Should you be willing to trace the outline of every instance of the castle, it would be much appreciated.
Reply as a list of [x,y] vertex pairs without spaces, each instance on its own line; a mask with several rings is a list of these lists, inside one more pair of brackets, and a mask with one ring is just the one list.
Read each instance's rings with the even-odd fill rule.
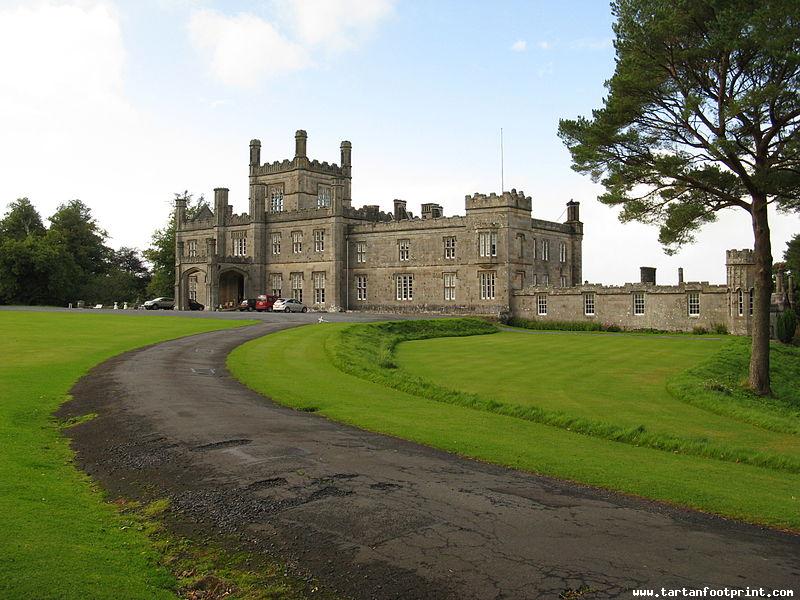
[[215,189],[214,210],[206,209],[187,220],[185,200],[176,200],[176,309],[186,309],[190,297],[208,307],[233,306],[241,299],[266,293],[299,299],[314,309],[399,311],[406,310],[494,314],[509,310],[512,292],[531,283],[564,287],[581,282],[581,253],[583,230],[577,201],[568,203],[566,223],[531,219],[531,198],[518,191],[466,196],[464,216],[445,217],[440,204],[422,204],[420,217],[413,216],[404,200],[395,200],[393,214],[383,213],[376,204],[353,209],[351,195],[351,142],[340,143],[341,165],[309,160],[306,153],[307,133],[296,131],[294,159],[261,164],[260,140],[250,141],[249,192],[249,213],[233,214],[225,187]]
[[[405,200],[395,200],[393,213],[382,212],[377,205],[351,206],[352,146],[348,140],[340,143],[340,165],[308,159],[306,131],[295,133],[295,158],[262,164],[260,140],[250,141],[249,213],[233,214],[226,188],[215,188],[213,211],[207,207],[189,220],[184,199],[176,199],[176,309],[186,309],[190,298],[210,308],[235,306],[243,299],[266,293],[298,299],[317,310],[407,311],[509,315],[542,320],[595,321],[628,329],[650,328],[679,331],[724,326],[733,333],[746,334],[751,330],[754,272],[752,250],[727,251],[727,283],[684,282],[681,269],[678,285],[656,285],[655,268],[642,267],[640,282],[613,287],[582,282],[582,227],[578,202],[567,202],[565,223],[532,219],[532,199],[520,191],[466,195],[464,216],[445,217],[440,204],[422,204],[419,218],[410,213]],[[775,315],[794,301],[781,272],[772,298]]]

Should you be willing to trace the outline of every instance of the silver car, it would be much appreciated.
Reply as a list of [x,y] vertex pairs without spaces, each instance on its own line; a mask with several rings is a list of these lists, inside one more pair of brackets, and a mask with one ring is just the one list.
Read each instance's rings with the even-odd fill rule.
[[308,310],[307,306],[302,302],[293,298],[285,299],[287,298],[278,298],[273,305],[273,312],[307,312]]
[[148,310],[156,310],[161,309],[172,310],[174,307],[174,301],[172,298],[160,297],[152,300],[147,301],[143,303],[144,308]]

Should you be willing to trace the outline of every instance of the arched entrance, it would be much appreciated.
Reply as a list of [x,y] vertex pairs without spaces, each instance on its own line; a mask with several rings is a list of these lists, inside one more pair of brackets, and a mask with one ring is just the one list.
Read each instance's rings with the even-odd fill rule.
[[206,271],[196,268],[187,271],[184,275],[181,290],[182,298],[176,298],[176,304],[184,310],[189,309],[189,300],[193,300],[209,308],[210,300],[207,293],[208,287],[208,283]]
[[245,283],[243,274],[234,270],[229,270],[220,274],[219,285],[219,303],[225,308],[236,307],[244,298]]

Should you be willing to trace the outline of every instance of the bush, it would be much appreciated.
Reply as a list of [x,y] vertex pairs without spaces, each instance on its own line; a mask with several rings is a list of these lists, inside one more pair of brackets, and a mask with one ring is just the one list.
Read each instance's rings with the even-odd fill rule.
[[794,337],[797,326],[797,318],[793,310],[787,310],[778,315],[776,326],[776,337],[783,343],[787,344],[791,343]]
[[702,326],[694,326],[692,329],[692,333],[696,335],[704,335],[709,333],[708,329]]
[[556,321],[532,320],[513,317],[508,320],[507,324],[511,326],[534,330],[551,330],[574,331],[600,331],[604,330],[603,326],[596,322],[588,321],[584,322],[578,321]]
[[721,323],[716,323],[711,326],[713,333],[721,335],[728,335],[729,333],[728,329],[726,325]]

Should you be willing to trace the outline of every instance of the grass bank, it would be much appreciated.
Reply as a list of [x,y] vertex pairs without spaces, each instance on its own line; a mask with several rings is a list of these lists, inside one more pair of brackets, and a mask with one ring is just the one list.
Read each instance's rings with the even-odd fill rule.
[[[471,333],[488,333],[493,326],[463,322],[449,332],[458,337],[401,343],[408,332],[399,325],[360,325],[332,324],[316,325],[274,334],[241,346],[230,355],[228,366],[239,379],[256,390],[297,409],[316,411],[330,418],[373,431],[390,434],[466,456],[516,468],[573,480],[777,527],[800,529],[800,475],[789,471],[622,443],[516,416],[467,404],[437,401],[413,387],[402,389],[396,377],[415,376],[407,367],[407,348],[428,344],[449,343],[448,349],[420,361],[436,372],[419,379],[437,393],[445,380],[459,384],[448,390],[472,394],[482,403],[501,402],[464,389],[464,373],[448,375],[452,363],[436,362],[443,357],[475,368],[477,361],[485,365],[482,377],[493,390],[508,384],[510,394],[522,389],[509,381],[509,366],[515,364],[546,381],[550,374],[529,351],[523,353],[510,342],[545,338],[552,342],[553,335],[504,333],[464,337]],[[608,336],[600,334],[563,334],[597,340],[599,356],[612,350],[602,345],[611,340],[643,338],[656,345],[669,341],[655,336]],[[573,355],[563,349],[544,352],[543,356],[553,355],[558,369],[574,373]],[[634,390],[663,389],[668,373],[661,372],[649,381],[638,381]],[[640,360],[641,348],[630,349],[630,362]],[[446,320],[435,320],[429,327],[448,327]],[[375,327],[384,327],[380,339],[374,339]],[[699,410],[675,399],[675,406]],[[696,350],[702,356],[713,354],[714,350]],[[754,444],[753,452],[771,451]],[[420,322],[413,326],[432,333]],[[734,445],[744,445],[732,434]],[[516,402],[520,410],[532,407]],[[687,337],[693,343],[708,343]],[[556,380],[549,389],[558,390]],[[628,427],[624,420],[616,426]],[[391,349],[398,347],[397,358]]]
[[217,320],[74,313],[21,312],[0,312],[0,506],[3,525],[0,548],[0,598],[173,598],[179,582],[163,564],[163,555],[154,547],[141,522],[135,526],[94,488],[89,478],[75,469],[69,444],[51,414],[66,398],[73,383],[95,365],[126,350],[191,334],[239,326],[244,323]]

